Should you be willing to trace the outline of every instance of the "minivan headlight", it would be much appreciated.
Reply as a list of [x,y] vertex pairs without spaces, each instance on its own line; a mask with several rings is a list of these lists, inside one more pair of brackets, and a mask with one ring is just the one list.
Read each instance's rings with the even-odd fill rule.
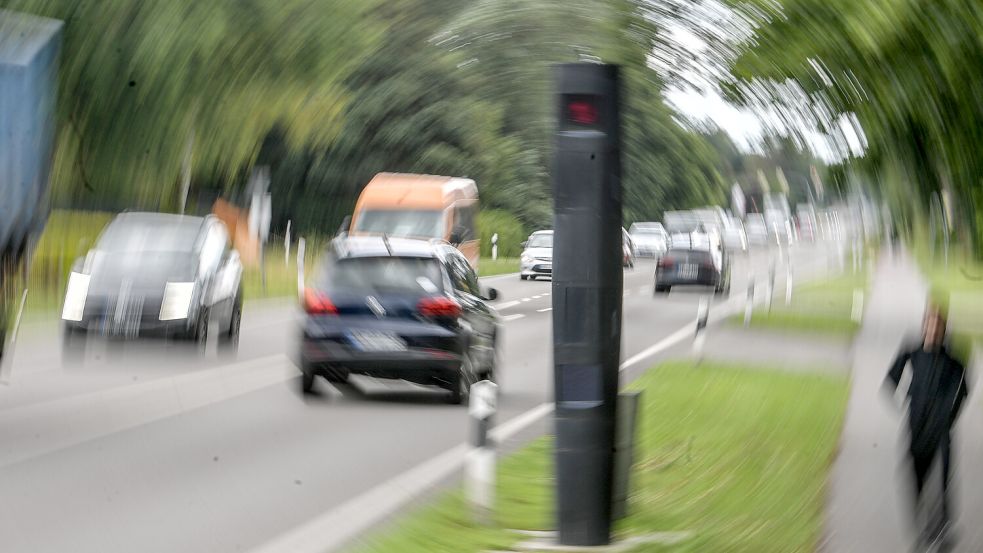
[[69,278],[66,290],[65,300],[63,308],[62,319],[69,321],[82,321],[87,292],[90,280],[90,275],[75,272],[71,272]]
[[184,319],[188,317],[189,312],[194,291],[194,282],[166,282],[159,317],[161,321]]
[[533,257],[526,253],[522,253],[520,258],[522,263],[530,263],[533,261]]

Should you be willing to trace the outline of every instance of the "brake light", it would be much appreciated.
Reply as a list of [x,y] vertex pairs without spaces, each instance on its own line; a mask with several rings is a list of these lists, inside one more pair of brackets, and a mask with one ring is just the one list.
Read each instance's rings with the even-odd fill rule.
[[674,258],[664,257],[659,259],[658,266],[664,268],[671,268],[674,264]]
[[448,297],[439,296],[437,297],[430,297],[422,299],[418,304],[418,310],[423,317],[436,318],[455,318],[460,316],[462,312],[460,304],[455,300]]
[[308,288],[304,294],[304,308],[307,313],[313,314],[338,315],[337,307],[331,302],[327,295],[320,291]]

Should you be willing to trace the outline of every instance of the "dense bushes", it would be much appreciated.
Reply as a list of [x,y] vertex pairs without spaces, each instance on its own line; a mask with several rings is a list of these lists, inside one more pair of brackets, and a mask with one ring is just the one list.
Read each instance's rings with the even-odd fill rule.
[[503,257],[518,257],[522,249],[521,244],[528,236],[526,230],[518,219],[507,211],[501,210],[485,210],[480,213],[477,221],[480,238],[481,256],[490,258],[492,248],[491,239],[494,234],[498,233],[498,256]]

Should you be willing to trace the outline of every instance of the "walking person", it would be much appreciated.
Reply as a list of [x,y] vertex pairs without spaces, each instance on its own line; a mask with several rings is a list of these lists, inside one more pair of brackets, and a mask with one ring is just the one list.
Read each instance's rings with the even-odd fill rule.
[[947,552],[954,542],[951,530],[950,480],[951,432],[967,394],[965,366],[952,355],[946,339],[946,315],[937,304],[928,304],[923,322],[921,343],[911,347],[903,347],[887,374],[885,385],[891,393],[897,393],[902,382],[909,381],[906,392],[908,425],[910,441],[907,453],[913,478],[914,489],[913,502],[916,539],[914,552]]

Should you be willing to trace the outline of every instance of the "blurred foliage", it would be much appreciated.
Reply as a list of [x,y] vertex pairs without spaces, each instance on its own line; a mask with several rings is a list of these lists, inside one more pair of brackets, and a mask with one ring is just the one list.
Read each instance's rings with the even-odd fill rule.
[[646,0],[408,0],[348,2],[337,0],[167,0],[7,0],[4,7],[66,20],[60,91],[58,145],[53,176],[56,205],[108,209],[137,208],[172,211],[179,205],[183,165],[190,162],[192,208],[207,209],[214,194],[239,195],[254,163],[271,166],[275,229],[292,219],[295,232],[334,233],[364,185],[378,171],[405,171],[473,177],[479,184],[483,208],[505,210],[529,228],[550,226],[550,153],[554,121],[551,64],[582,60],[622,63],[624,91],[623,177],[628,221],[660,218],[662,211],[721,201],[725,196],[721,158],[705,136],[681,124],[661,96],[665,85],[648,61],[653,49],[666,47]]
[[506,210],[484,210],[478,215],[477,223],[480,240],[481,256],[490,258],[492,249],[491,239],[494,234],[498,234],[498,255],[502,257],[517,258],[522,252],[522,244],[528,237],[527,230],[517,218]]
[[771,102],[783,100],[767,93],[768,83],[795,82],[808,94],[807,108],[826,117],[853,113],[865,136],[868,147],[863,159],[855,159],[852,164],[874,178],[899,214],[899,220],[910,224],[924,217],[934,192],[945,190],[952,194],[954,218],[967,238],[974,237],[978,253],[983,245],[983,159],[975,152],[983,137],[983,106],[979,100],[983,77],[977,69],[983,62],[983,13],[978,3],[959,0],[872,0],[858,3],[851,0],[729,0],[742,16],[757,25],[756,31],[734,67],[734,74],[746,83],[742,96],[749,102]]

